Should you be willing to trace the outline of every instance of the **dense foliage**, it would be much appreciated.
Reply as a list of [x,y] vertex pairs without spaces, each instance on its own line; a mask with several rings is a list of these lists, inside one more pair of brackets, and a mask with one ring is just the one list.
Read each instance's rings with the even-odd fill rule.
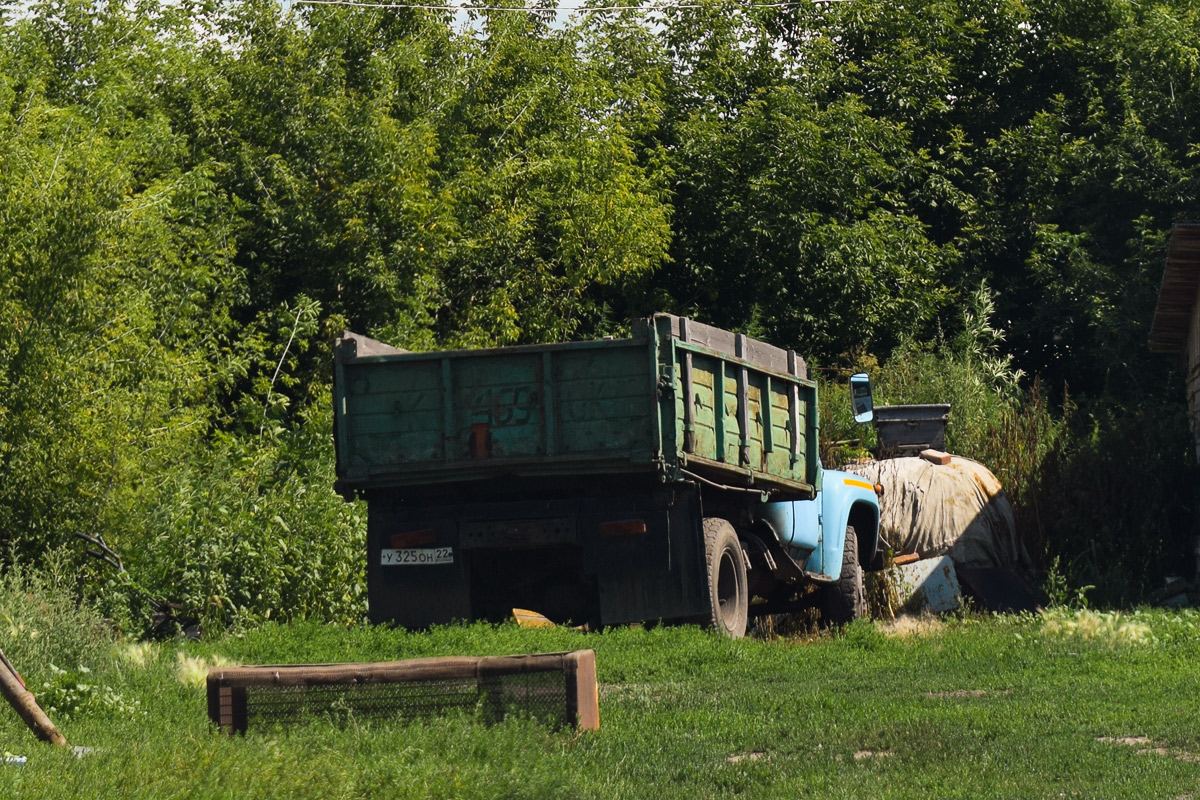
[[[878,365],[887,400],[961,400],[955,434],[959,450],[991,462],[1018,491],[1035,551],[1078,565],[1081,579],[1109,582],[1113,599],[1134,599],[1180,565],[1193,501],[1181,384],[1170,361],[1149,358],[1144,347],[1171,222],[1200,215],[1197,119],[1200,102],[1200,6],[1193,0],[1031,0],[746,4],[715,0],[677,7],[572,14],[475,9],[464,27],[450,11],[213,0],[172,2],[0,1],[0,543],[6,563],[83,557],[73,532],[103,533],[144,586],[213,621],[360,614],[363,511],[331,493],[328,342],[345,326],[411,349],[552,340],[619,332],[630,316],[664,308],[761,336],[835,366]],[[81,588],[130,603],[127,583],[89,561]],[[1131,557],[1145,566],[1110,575]]]

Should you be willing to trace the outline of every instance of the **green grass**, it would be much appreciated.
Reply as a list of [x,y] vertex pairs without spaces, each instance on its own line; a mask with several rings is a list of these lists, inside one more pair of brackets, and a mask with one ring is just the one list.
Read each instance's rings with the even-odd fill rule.
[[[110,699],[95,691],[59,726],[72,743],[98,748],[81,760],[35,741],[11,712],[0,715],[0,749],[29,757],[25,767],[0,767],[0,798],[407,798],[655,798],[1155,798],[1200,797],[1200,613],[1144,611],[1124,615],[1066,612],[1023,618],[971,618],[934,623],[914,633],[860,622],[839,633],[806,640],[724,640],[691,628],[623,629],[597,634],[478,625],[413,634],[395,630],[307,625],[267,627],[217,641],[116,646],[86,678]],[[601,691],[601,731],[594,733],[555,732],[521,718],[488,728],[467,715],[409,724],[373,721],[258,730],[232,739],[209,728],[199,676],[214,659],[237,663],[303,663],[550,651],[595,648]],[[35,665],[20,665],[32,686],[51,678]]]

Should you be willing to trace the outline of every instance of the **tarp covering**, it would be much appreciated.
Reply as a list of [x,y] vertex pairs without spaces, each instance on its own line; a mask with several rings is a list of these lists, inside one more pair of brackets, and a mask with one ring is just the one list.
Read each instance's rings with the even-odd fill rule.
[[845,469],[882,486],[884,490],[880,502],[880,533],[896,555],[918,553],[923,559],[948,554],[958,567],[987,568],[1013,565],[1027,570],[1031,565],[1030,558],[1017,537],[1012,507],[1000,482],[986,467],[969,459],[954,455],[948,465],[936,465],[918,457],[906,457],[848,465]]

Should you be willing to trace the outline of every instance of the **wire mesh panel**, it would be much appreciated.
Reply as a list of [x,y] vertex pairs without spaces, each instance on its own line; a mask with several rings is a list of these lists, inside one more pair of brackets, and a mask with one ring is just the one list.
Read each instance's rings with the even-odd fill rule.
[[463,711],[476,714],[486,723],[495,723],[516,712],[550,724],[595,729],[599,726],[594,650],[563,653],[473,658],[439,658],[364,664],[255,666],[210,669],[207,682],[210,720],[228,732],[245,732],[251,724],[294,723],[317,717],[338,719],[387,717],[413,719]]

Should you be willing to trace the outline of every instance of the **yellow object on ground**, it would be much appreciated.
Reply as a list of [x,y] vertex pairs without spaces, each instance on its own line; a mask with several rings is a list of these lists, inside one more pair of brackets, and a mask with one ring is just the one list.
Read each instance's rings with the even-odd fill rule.
[[530,610],[514,608],[512,612],[514,618],[519,627],[526,628],[540,628],[555,627],[555,623],[541,614]]

